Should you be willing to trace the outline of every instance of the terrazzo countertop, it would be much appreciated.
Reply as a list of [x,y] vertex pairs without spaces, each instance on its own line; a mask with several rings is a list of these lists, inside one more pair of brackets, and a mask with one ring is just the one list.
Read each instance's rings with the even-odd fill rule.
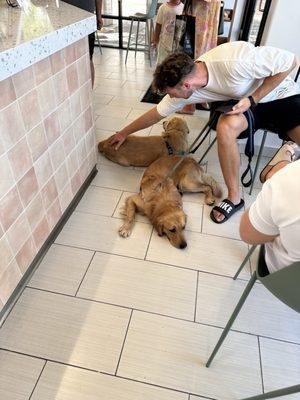
[[58,0],[39,0],[35,1],[23,0],[24,7],[10,8],[4,0],[0,0],[0,81],[7,78],[63,48],[84,37],[96,30],[96,19],[94,15],[86,11],[80,9]]

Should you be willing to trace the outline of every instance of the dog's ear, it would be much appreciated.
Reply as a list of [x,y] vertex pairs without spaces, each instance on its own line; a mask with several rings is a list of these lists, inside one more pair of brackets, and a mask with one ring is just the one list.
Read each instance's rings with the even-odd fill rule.
[[169,121],[167,120],[166,119],[163,123],[163,127],[166,132],[168,125]]
[[162,237],[164,235],[163,228],[163,224],[158,222],[159,223],[155,223],[154,225],[154,229],[155,228],[158,234],[158,236]]

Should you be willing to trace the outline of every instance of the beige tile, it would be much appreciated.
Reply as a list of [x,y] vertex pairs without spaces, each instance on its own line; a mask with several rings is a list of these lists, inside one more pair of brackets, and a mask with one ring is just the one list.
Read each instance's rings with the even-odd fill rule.
[[83,197],[78,205],[76,209],[78,211],[85,212],[93,214],[111,216],[113,213],[117,205],[121,195],[121,191],[103,188],[94,186],[90,186],[85,193]]
[[47,80],[37,87],[38,98],[42,116],[42,118],[44,118],[53,111],[56,106],[56,102],[55,95],[56,89],[54,86],[54,81],[51,79]]
[[5,148],[7,150],[17,143],[25,134],[23,122],[17,102],[15,102],[0,112],[0,122],[2,141]]
[[[261,284],[257,284],[253,288],[233,326],[234,329],[244,332],[300,343],[299,335],[300,329],[300,319],[298,314],[281,302],[275,297]],[[224,327],[240,298],[246,286],[246,282],[236,281],[230,278],[210,275],[211,274],[199,274],[198,292],[197,313],[196,321]]]
[[139,109],[147,111],[155,106],[154,104],[142,102],[137,99],[137,98],[133,96],[134,97],[126,96],[120,97],[116,95],[110,102],[110,105],[117,106],[125,106],[123,105],[129,106],[135,109]]
[[2,274],[12,259],[13,257],[12,251],[10,247],[6,236],[5,235],[0,238],[0,255],[1,253],[0,262],[0,274]]
[[201,232],[202,226],[202,220],[203,206],[193,202],[188,202],[184,201],[183,204],[183,209],[187,216],[186,230],[188,230],[196,232]]
[[27,134],[27,139],[30,151],[34,162],[46,151],[47,147],[47,142],[46,138],[44,125],[42,123],[36,127]]
[[[248,250],[247,245],[240,241],[225,238],[202,234],[196,232],[186,231],[185,235],[188,247],[183,250],[174,248],[165,237],[159,237],[155,232],[152,236],[146,258],[152,261],[181,266],[185,268],[190,268],[222,275],[233,276],[246,255]],[[242,272],[241,277],[249,277],[248,272]]]
[[12,78],[15,90],[17,97],[20,97],[32,89],[35,85],[34,79],[33,68],[32,66],[31,66],[12,76]]
[[65,57],[64,50],[61,50],[51,55],[50,58],[52,73],[53,75],[57,73],[58,71],[62,70],[65,66]]
[[32,392],[44,365],[45,361],[23,355],[13,353],[2,350],[0,350],[0,398],[4,400],[28,400]]
[[118,371],[118,375],[136,380],[204,396],[231,400],[253,395],[261,390],[261,384],[259,358],[257,338],[249,335],[231,332],[209,370],[204,366],[221,331],[220,329],[165,317],[134,311],[129,328]]
[[23,210],[23,205],[22,207],[21,201],[18,190],[15,185],[0,201],[0,218],[1,224],[6,232],[9,228],[16,220]]
[[18,183],[18,190],[24,207],[27,207],[30,202],[37,193],[38,191],[38,184],[34,168],[31,168],[20,180]]
[[50,233],[50,228],[47,219],[44,217],[37,225],[33,232],[33,236],[37,250],[41,250],[40,249],[46,240]]
[[36,271],[30,281],[28,286],[60,293],[64,294],[75,295],[81,281],[94,253],[90,251],[81,249],[72,248],[65,246],[55,245],[54,243],[49,250]]
[[49,208],[47,211],[47,220],[49,227],[51,233],[52,230],[58,222],[62,215],[61,206],[60,208],[59,198],[57,198]]
[[128,260],[127,258],[106,254],[96,253],[96,254],[86,275],[78,293],[78,296],[109,303],[185,319],[194,320],[197,275],[196,271],[190,271],[174,267],[169,267],[158,264],[140,260]]
[[34,165],[34,168],[38,183],[41,189],[44,185],[49,179],[52,176],[53,172],[49,151],[47,151],[38,159]]
[[69,66],[68,66],[66,70],[67,76],[67,80],[69,92],[70,95],[75,92],[78,88],[79,87],[78,76],[77,68],[76,63],[74,63]]
[[102,400],[188,400],[188,395],[127,380],[121,379],[117,377],[106,375],[71,367],[48,362],[41,377],[32,397],[32,400],[51,400],[55,399],[72,400],[86,400],[95,398],[95,394],[99,394]]
[[114,373],[117,365],[131,311],[123,308],[96,303],[61,295],[27,288],[23,293],[2,328],[0,336],[1,347],[36,356],[109,373]]
[[62,132],[60,129],[59,117],[59,113],[56,109],[53,113],[48,116],[47,117],[44,121],[44,125],[45,129],[47,142],[49,146],[59,137]]
[[41,120],[41,118],[42,120],[40,107],[38,101],[37,89],[33,89],[18,100],[21,112],[23,119],[23,121],[26,131],[29,131],[37,125]]
[[37,253],[37,249],[36,248],[33,237],[31,236],[25,243],[21,248],[17,255],[16,256],[16,260],[22,274],[24,275],[34,258]]
[[14,254],[16,254],[24,243],[30,236],[31,232],[27,217],[26,216],[24,212],[18,217],[18,218],[11,226],[7,232],[7,237],[11,248]]
[[25,137],[22,139],[7,152],[8,156],[15,179],[17,181],[32,167],[33,163],[31,155],[27,141]]
[[[137,222],[130,237],[125,239],[119,236],[118,231],[120,224],[120,220],[108,217],[75,212],[70,218],[56,240],[57,243],[94,250],[107,252],[115,254],[138,258],[144,258],[148,244],[151,232],[151,226]],[[136,245],[138,239],[139,246]]]
[[100,108],[94,110],[97,115],[103,116],[106,116],[120,118],[125,118],[128,116],[132,109],[131,107],[126,107],[125,103],[124,106],[105,105]]
[[[263,338],[260,338],[260,344],[262,364],[262,368],[264,383],[264,388],[265,392],[276,390],[287,387],[299,384],[300,368],[300,349],[299,345],[271,340]],[[284,397],[289,400],[299,400],[300,393]]]
[[38,85],[45,81],[47,79],[52,75],[52,70],[50,61],[50,57],[47,57],[40,61],[35,64],[34,63],[33,69],[34,67],[34,73],[35,77],[36,85]]
[[143,173],[142,171],[129,169],[115,164],[110,166],[106,165],[102,165],[92,183],[92,185],[128,191],[133,192],[139,192],[140,183]]
[[16,99],[16,95],[15,90],[13,84],[12,78],[11,77],[4,80],[0,81],[0,91],[1,95],[0,100],[0,110],[12,103]]
[[0,299],[4,305],[7,302],[22,277],[22,275],[18,265],[17,264],[17,263],[14,258],[0,276]]

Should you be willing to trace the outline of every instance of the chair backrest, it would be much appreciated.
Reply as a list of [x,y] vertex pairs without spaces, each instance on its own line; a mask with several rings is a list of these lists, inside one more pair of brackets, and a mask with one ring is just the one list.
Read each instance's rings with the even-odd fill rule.
[[149,6],[146,16],[147,19],[151,19],[155,17],[156,13],[157,6],[158,0],[152,0]]
[[284,303],[296,311],[300,313],[300,261],[296,262],[273,273],[268,273],[267,267],[265,262],[264,253],[264,246],[261,246],[256,271],[257,277],[266,288],[275,296]]

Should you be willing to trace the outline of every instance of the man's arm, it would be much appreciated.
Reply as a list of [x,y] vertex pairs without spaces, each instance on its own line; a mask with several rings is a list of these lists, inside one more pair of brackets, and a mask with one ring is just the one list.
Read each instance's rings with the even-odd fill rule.
[[116,150],[118,149],[125,140],[127,136],[138,131],[146,128],[153,125],[161,120],[166,117],[159,114],[156,106],[155,106],[140,117],[112,136],[109,138],[109,143],[114,146]]
[[102,0],[95,0],[96,2],[96,11],[97,25],[97,29],[99,30],[101,29],[103,25],[102,15]]
[[[266,77],[263,82],[261,86],[258,88],[251,94],[256,104],[257,103],[279,85],[290,73],[297,65],[297,61],[296,57],[295,57],[291,66],[287,71],[281,72],[274,75]],[[248,97],[247,97],[240,100],[236,105],[232,107],[233,111],[232,111],[227,114],[237,114],[242,113],[248,109],[249,109],[251,105],[250,101]]]
[[240,222],[240,233],[241,239],[245,242],[249,244],[264,244],[262,243],[272,242],[277,236],[278,235],[273,236],[264,234],[256,230],[252,224],[249,217],[249,210],[247,210],[243,215]]

